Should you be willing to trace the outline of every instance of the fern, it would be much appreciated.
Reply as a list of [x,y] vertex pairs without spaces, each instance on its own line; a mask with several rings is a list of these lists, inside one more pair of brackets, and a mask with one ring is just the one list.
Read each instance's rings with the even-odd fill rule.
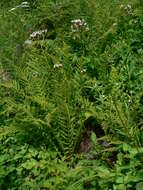
[[[8,114],[11,119],[11,126],[13,126],[21,128],[30,133],[28,135],[38,135],[38,131],[47,138],[47,143],[49,138],[52,145],[54,143],[57,148],[70,160],[74,153],[77,147],[83,126],[84,116],[86,105],[82,105],[83,101],[83,97],[81,95],[81,88],[76,81],[73,74],[74,69],[70,61],[70,53],[67,53],[69,48],[64,44],[61,50],[57,46],[54,53],[49,54],[46,50],[49,46],[53,47],[53,43],[49,42],[49,45],[46,41],[45,47],[40,50],[33,46],[29,55],[28,61],[25,63],[25,67],[21,66],[17,71],[15,76],[16,80],[12,80],[1,84],[2,92],[7,91],[7,96],[6,100],[3,94],[2,100],[6,103],[4,103],[7,108],[3,114]],[[60,63],[62,64],[62,68],[54,68],[54,64],[58,64]],[[39,55],[39,50],[41,52]]]

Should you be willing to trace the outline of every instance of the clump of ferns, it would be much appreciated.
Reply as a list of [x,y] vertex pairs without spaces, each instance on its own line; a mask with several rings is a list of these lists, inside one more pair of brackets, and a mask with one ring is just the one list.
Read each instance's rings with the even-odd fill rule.
[[[61,51],[58,49],[55,55],[50,54],[45,50],[42,51],[41,54],[37,54],[38,50],[34,49],[31,51],[31,55],[29,55],[29,60],[25,63],[25,67],[18,67],[16,75],[17,79],[9,81],[1,86],[6,97],[5,102],[6,110],[7,114],[11,117],[11,123],[15,126],[20,128],[24,128],[29,134],[31,136],[38,139],[38,135],[40,135],[47,139],[44,143],[59,150],[63,155],[67,155],[66,156],[69,161],[74,154],[80,140],[83,126],[84,116],[85,110],[87,105],[81,94],[81,87],[77,81],[73,73],[72,65],[70,63],[70,58],[68,53],[68,49],[64,46]],[[62,63],[60,62],[62,59]]]

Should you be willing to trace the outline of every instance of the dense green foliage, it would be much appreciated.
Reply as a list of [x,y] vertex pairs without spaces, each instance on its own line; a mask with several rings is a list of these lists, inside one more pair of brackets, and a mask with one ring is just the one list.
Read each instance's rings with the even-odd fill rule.
[[22,4],[22,0],[12,0],[8,2],[0,0],[0,23],[1,27],[0,34],[0,190],[37,190],[41,189],[50,190],[117,190],[143,190],[143,185],[143,0],[137,0],[64,0],[31,0]]

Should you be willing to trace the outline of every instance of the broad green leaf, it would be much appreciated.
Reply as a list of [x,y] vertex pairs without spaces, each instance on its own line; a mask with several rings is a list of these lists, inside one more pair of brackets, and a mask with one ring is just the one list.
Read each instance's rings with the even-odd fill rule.
[[97,140],[96,135],[93,131],[91,134],[91,139],[93,143],[96,143],[96,138]]

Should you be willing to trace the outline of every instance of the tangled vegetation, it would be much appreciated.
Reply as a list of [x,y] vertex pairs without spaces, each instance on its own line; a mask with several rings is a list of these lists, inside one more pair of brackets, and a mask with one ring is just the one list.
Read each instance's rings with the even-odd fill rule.
[[18,0],[0,0],[0,23],[1,27],[0,34],[0,190],[106,190],[143,190],[143,0],[137,0],[34,0],[24,1]]

